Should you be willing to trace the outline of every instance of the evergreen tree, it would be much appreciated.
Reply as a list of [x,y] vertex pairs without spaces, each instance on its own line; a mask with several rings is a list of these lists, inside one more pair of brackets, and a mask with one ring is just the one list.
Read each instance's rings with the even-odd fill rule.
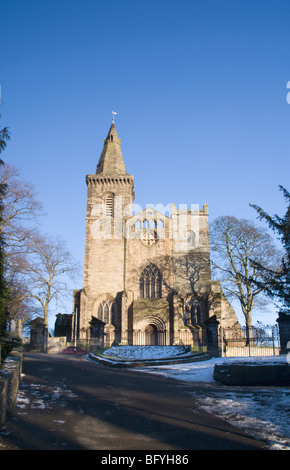
[[[0,153],[2,153],[5,149],[7,145],[7,142],[10,138],[10,133],[7,127],[5,127],[1,130],[0,131]],[[1,160],[0,160],[2,165],[4,162]],[[1,118],[1,114],[0,116]]]
[[263,275],[265,285],[267,285],[266,292],[272,299],[277,299],[282,306],[281,313],[290,314],[290,194],[282,185],[278,186],[283,193],[287,204],[288,204],[286,212],[284,217],[281,217],[276,214],[272,217],[263,210],[263,209],[256,205],[250,204],[258,213],[259,220],[265,220],[271,229],[272,229],[277,233],[282,245],[284,249],[284,255],[282,259],[281,265],[279,270],[275,271],[268,269],[264,266],[258,264],[257,267]]
[[[6,329],[6,322],[8,313],[7,310],[6,305],[8,298],[8,289],[7,284],[5,278],[5,272],[4,263],[5,253],[4,248],[5,244],[2,234],[0,237],[0,339],[4,333]],[[8,128],[6,127],[0,130],[0,154],[6,149],[7,142],[10,138],[10,134]],[[3,198],[5,194],[6,188],[4,184],[0,184],[0,224],[2,224],[3,202]],[[4,165],[3,159],[0,159],[0,165]]]

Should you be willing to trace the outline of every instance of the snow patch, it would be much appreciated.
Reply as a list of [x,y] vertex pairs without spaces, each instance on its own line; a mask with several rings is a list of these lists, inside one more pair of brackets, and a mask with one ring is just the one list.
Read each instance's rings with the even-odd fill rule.
[[[215,387],[200,388],[190,392],[198,403],[200,408],[226,420],[234,425],[242,428],[252,436],[266,441],[270,450],[290,450],[290,388],[272,387],[228,387],[219,385]],[[213,373],[215,364],[228,364],[267,365],[275,365],[288,363],[285,356],[276,356],[274,357],[253,357],[231,358],[213,358],[206,361],[181,364],[171,364],[156,366],[149,366],[137,370],[147,373],[156,374],[175,379],[189,384],[194,383],[214,384]]]
[[173,358],[182,355],[188,355],[192,353],[182,346],[114,346],[104,352],[104,356],[121,359],[128,360],[145,360],[164,359]]
[[53,404],[55,403],[64,408],[67,404],[67,398],[72,398],[76,396],[72,391],[68,389],[66,385],[62,382],[49,385],[44,385],[36,383],[32,383],[26,386],[23,381],[21,381],[19,387],[16,401],[15,406],[20,409],[40,409],[44,410],[47,409],[51,409]]

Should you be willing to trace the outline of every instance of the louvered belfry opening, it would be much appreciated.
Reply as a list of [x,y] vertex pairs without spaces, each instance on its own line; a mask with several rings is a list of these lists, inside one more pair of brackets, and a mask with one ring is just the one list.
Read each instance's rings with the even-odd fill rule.
[[106,212],[106,216],[114,217],[114,195],[112,194],[110,194],[106,196],[105,201]]

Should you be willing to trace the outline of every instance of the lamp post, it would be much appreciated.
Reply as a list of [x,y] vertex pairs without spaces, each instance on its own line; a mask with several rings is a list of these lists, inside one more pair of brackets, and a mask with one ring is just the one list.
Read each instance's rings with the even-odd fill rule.
[[75,308],[74,319],[74,346],[76,349],[77,333],[77,308]]

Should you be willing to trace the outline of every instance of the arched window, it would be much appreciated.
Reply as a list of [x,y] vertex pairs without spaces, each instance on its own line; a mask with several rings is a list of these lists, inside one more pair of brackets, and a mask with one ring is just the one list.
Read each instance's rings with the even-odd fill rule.
[[109,308],[108,303],[105,303],[103,307],[103,320],[105,323],[109,323]]
[[144,295],[144,279],[141,274],[140,283],[140,297],[142,298],[146,297]]
[[164,228],[164,221],[160,219],[158,222],[158,228]]
[[162,298],[162,289],[161,274],[158,268],[155,265],[151,264],[144,268],[141,274],[140,281],[140,298]]
[[146,275],[145,276],[145,296],[146,298],[150,298],[150,277]]
[[188,247],[195,248],[196,246],[196,235],[193,231],[189,231],[187,234],[187,241]]
[[155,276],[151,276],[150,283],[151,284],[150,287],[151,288],[150,291],[150,296],[151,298],[155,298],[156,285],[156,281]]
[[98,314],[97,312],[98,319],[102,320],[103,316],[103,307],[101,303],[98,308]]
[[110,323],[113,324],[114,324],[114,306],[112,303],[110,310],[110,317],[111,315]]
[[185,325],[190,325],[195,326],[200,325],[201,321],[201,310],[199,302],[195,299],[190,299],[185,305],[185,314],[184,321]]
[[97,317],[102,321],[107,324],[112,324],[114,320],[114,306],[111,300],[104,300],[99,304],[97,312]]

